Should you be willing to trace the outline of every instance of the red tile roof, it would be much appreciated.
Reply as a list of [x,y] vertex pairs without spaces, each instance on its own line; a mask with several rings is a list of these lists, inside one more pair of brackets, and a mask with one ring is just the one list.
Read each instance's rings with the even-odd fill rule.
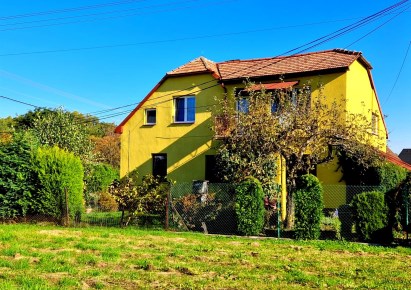
[[197,73],[210,72],[215,74],[218,79],[219,77],[217,66],[215,62],[209,60],[204,57],[201,56],[167,73],[168,76],[179,75]]
[[388,161],[399,166],[411,171],[411,165],[405,162],[398,157],[391,149],[387,147],[386,152],[381,154],[386,158],[387,162]]
[[363,57],[361,52],[357,52],[338,49],[287,56],[268,58],[253,59],[247,60],[235,60],[216,63],[203,57],[199,57],[166,74],[168,75],[195,74],[205,72],[211,72],[223,80],[267,76],[281,75],[286,74],[308,72],[314,72],[333,69],[346,68],[358,59],[369,69],[373,68]]

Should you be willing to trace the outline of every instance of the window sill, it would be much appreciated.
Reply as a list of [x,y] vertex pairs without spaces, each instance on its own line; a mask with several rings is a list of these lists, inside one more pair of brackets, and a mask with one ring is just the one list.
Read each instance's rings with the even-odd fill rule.
[[149,124],[144,124],[143,127],[152,127],[156,125],[156,123],[147,123]]
[[195,121],[191,121],[179,122],[175,122],[177,121],[173,122],[173,124],[180,125],[180,124],[183,125],[190,125],[195,123]]

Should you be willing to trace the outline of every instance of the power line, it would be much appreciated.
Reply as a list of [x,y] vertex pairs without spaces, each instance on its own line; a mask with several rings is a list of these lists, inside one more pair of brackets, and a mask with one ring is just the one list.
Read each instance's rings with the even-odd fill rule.
[[[179,7],[175,7],[173,8],[160,10],[152,12],[142,13],[142,12],[123,15],[112,16],[99,18],[86,19],[74,21],[70,21],[64,22],[30,26],[9,28],[4,29],[0,29],[0,32],[7,31],[19,30],[35,28],[55,26],[59,26],[69,24],[82,23],[87,22],[91,22],[110,19],[120,18],[134,16],[134,15],[151,14],[159,13],[185,9],[196,7],[201,7],[213,5],[217,3],[221,3],[221,1],[217,1],[213,2],[208,2],[204,4],[200,5],[193,6]],[[237,0],[226,0],[223,2],[228,2],[235,1]],[[197,0],[191,0],[194,1],[199,1]],[[191,1],[187,1],[185,2],[189,2]]]
[[14,99],[9,97],[1,96],[0,97],[1,98],[2,98],[15,102],[29,106],[37,108],[41,108],[41,107],[28,103]]
[[403,60],[399,71],[397,75],[394,83],[390,91],[390,92],[384,102],[384,104],[388,101],[391,96],[399,78],[403,69],[404,65],[408,55],[409,50],[411,45],[411,41],[410,41],[407,48],[406,53]]
[[[312,44],[312,45],[293,54],[279,59],[274,63],[261,67],[254,69],[253,72],[260,70],[263,68],[270,66],[284,60],[285,59],[307,50],[320,44],[315,43],[319,40],[321,44],[341,36],[342,35],[369,23],[374,20],[387,15],[385,13],[395,9],[408,1],[409,0],[405,0],[398,3],[382,10],[367,17],[357,22],[350,25],[344,27],[334,32],[303,45],[296,48],[288,51],[289,52],[295,51],[305,46]],[[103,113],[107,113],[123,108],[130,106],[139,105],[143,102],[142,102],[121,106],[116,108],[104,110],[99,112]],[[110,118],[124,114],[130,112],[129,110],[125,111],[119,112],[103,116],[97,119],[103,119]],[[179,92],[189,90],[195,87],[199,87],[218,80],[212,80],[201,83],[195,86],[191,86],[187,88],[177,91]],[[201,88],[193,93],[206,90],[220,85],[218,82],[217,83],[207,87]],[[175,94],[176,92],[171,93],[167,94],[154,98],[150,98],[150,101],[157,99],[163,98],[172,94]],[[169,99],[161,102],[155,103],[157,104],[171,100]],[[278,56],[271,58],[274,59],[280,57]]]
[[140,7],[136,8],[125,9],[119,10],[108,11],[97,13],[85,14],[62,17],[45,19],[28,21],[21,22],[9,23],[0,24],[0,27],[16,25],[27,24],[45,22],[58,20],[62,20],[85,17],[102,15],[118,13],[119,12],[126,12],[138,10],[142,10],[148,8],[158,7],[165,6],[170,6],[182,3],[197,1],[199,0],[185,0],[187,1],[173,2],[167,3]]
[[138,2],[143,2],[148,0],[126,0],[124,1],[120,1],[104,3],[92,5],[83,6],[67,8],[59,9],[44,11],[35,12],[20,14],[8,16],[4,16],[0,17],[0,21],[1,21],[20,18],[26,18],[30,17],[47,15],[54,14],[58,14],[76,11],[95,9],[104,8],[104,7],[121,5],[133,3]]
[[[306,51],[319,45],[332,40],[343,35],[353,31],[359,28],[380,18],[385,16],[390,12],[394,11],[400,7],[404,4],[408,2],[408,0],[404,0],[397,3],[362,19],[361,20],[337,30],[322,37],[316,39],[298,47],[285,52],[277,56],[270,58],[275,59],[282,55],[294,52],[293,54],[284,57],[277,60],[276,62],[270,63],[264,66],[257,67],[251,70],[247,70],[246,73],[253,73],[264,68],[266,68],[298,54]],[[198,87],[217,81],[215,80],[211,80],[199,84],[195,86],[191,86],[177,91],[159,96],[154,98],[150,98],[150,101],[166,97],[181,92],[193,89],[194,87]],[[199,91],[203,91],[219,85],[221,84],[217,83],[208,87],[197,90]],[[226,77],[233,74],[238,73],[237,71],[229,74]],[[137,103],[137,106],[143,103],[141,102]],[[307,49],[303,47],[308,46]],[[400,12],[401,14],[404,10]]]
[[[134,46],[156,44],[184,41],[212,38],[222,37],[254,33],[271,31],[276,30],[291,28],[304,27],[314,25],[318,25],[336,22],[346,21],[351,19],[342,19],[341,20],[318,22],[295,25],[274,27],[270,28],[255,29],[255,30],[240,31],[228,33],[216,34],[202,35],[198,36],[169,39],[150,41],[133,43],[105,45],[97,46],[85,47],[62,49],[50,50],[38,51],[26,52],[14,53],[0,54],[0,57],[9,56],[16,56],[38,54],[42,54],[64,52],[99,49]],[[356,19],[358,18],[351,18]]]

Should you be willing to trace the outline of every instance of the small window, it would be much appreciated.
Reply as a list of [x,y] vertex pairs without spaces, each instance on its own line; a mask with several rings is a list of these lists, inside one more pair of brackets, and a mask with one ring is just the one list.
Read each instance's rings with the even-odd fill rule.
[[152,168],[152,172],[153,176],[157,177],[158,176],[162,178],[164,178],[167,174],[167,154],[165,153],[158,153],[156,154],[152,154],[152,162],[153,160]]
[[248,113],[249,111],[249,102],[247,98],[238,98],[236,102],[236,108],[237,112],[242,113]]
[[195,120],[195,97],[193,96],[188,96],[186,97],[179,97],[174,99],[174,104],[175,112],[174,121],[178,123],[193,123]]
[[145,124],[148,125],[152,125],[156,124],[156,109],[146,109],[145,114]]
[[372,133],[378,135],[378,115],[374,113],[372,113],[371,126],[372,124]]

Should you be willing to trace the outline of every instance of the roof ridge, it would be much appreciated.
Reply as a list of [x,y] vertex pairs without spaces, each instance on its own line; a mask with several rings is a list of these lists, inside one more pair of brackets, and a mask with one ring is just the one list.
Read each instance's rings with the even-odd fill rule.
[[308,55],[323,54],[321,53],[333,52],[342,53],[352,55],[356,55],[361,56],[363,52],[354,51],[345,49],[341,49],[337,48],[338,49],[331,49],[319,51],[309,52],[296,54],[288,55],[284,55],[272,57],[254,58],[241,60],[241,59],[230,60],[226,61],[219,62],[215,63],[218,65],[221,64],[237,62],[245,62],[262,61],[274,59],[290,58],[295,57],[299,57]]

